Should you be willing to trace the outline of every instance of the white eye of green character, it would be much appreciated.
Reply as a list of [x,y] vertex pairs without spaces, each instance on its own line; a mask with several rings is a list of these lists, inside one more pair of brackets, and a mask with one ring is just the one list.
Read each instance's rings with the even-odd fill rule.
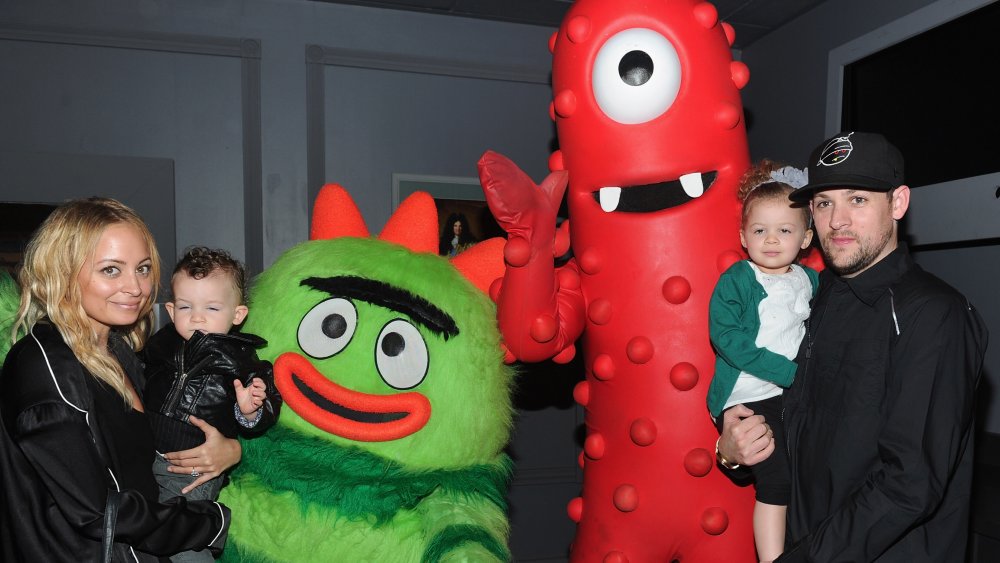
[[378,336],[375,352],[376,365],[380,375],[387,384],[396,389],[409,389],[420,384],[427,374],[429,362],[428,348],[422,334],[414,325],[404,319],[395,319],[385,325]]
[[350,342],[356,330],[358,317],[356,308],[350,300],[339,298],[332,298],[315,305],[304,317],[299,325],[297,334],[299,347],[311,357],[322,359],[335,355],[344,349]]

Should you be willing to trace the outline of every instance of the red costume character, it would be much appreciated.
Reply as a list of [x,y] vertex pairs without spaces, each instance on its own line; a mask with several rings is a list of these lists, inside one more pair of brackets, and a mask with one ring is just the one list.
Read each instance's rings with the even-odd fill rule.
[[[704,401],[715,361],[708,334],[708,303],[719,274],[744,255],[738,238],[740,206],[735,187],[750,163],[739,91],[749,79],[746,66],[731,59],[732,28],[719,20],[714,5],[694,0],[577,0],[552,39],[554,100],[552,108],[561,147],[549,160],[553,173],[538,187],[507,158],[488,151],[480,161],[480,176],[491,210],[508,233],[506,276],[492,288],[510,361],[570,360],[575,353],[574,343],[582,334],[587,378],[573,392],[578,402],[586,407],[583,495],[569,503],[569,516],[579,523],[571,560],[615,562],[677,561],[698,563],[756,561],[752,530],[753,489],[734,485],[716,466],[713,446],[717,438]],[[554,220],[568,180],[569,220],[557,231]],[[573,259],[556,269],[553,257],[563,255],[571,242]]]

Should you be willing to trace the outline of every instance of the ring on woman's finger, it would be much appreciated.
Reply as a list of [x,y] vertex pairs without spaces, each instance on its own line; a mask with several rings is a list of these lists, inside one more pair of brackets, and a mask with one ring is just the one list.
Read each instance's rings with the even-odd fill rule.
[[197,468],[192,468],[191,475],[191,476],[196,478],[200,476],[202,474],[195,469]]

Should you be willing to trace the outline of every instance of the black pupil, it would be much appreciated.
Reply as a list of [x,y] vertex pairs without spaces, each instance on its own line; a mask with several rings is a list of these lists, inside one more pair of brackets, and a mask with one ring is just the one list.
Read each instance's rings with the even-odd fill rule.
[[386,356],[393,357],[400,355],[405,350],[405,340],[399,333],[391,332],[386,334],[381,343],[382,351]]
[[622,80],[626,83],[632,86],[640,86],[649,81],[653,72],[653,62],[649,55],[642,51],[631,51],[623,56],[619,65],[619,73]]
[[332,314],[324,317],[322,324],[322,332],[328,337],[334,339],[341,337],[347,332],[347,321],[341,314]]

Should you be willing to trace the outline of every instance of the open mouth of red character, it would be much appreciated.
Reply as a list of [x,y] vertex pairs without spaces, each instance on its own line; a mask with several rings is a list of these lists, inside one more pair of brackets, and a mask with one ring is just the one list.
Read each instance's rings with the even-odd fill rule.
[[348,389],[329,380],[313,366],[309,360],[299,354],[288,352],[278,357],[274,364],[275,383],[285,404],[309,423],[329,433],[352,440],[368,442],[391,441],[411,435],[424,427],[430,418],[431,408],[429,400],[422,394],[415,392],[397,393],[389,395],[375,395]]
[[711,172],[686,174],[675,180],[641,185],[618,187],[605,187],[593,192],[593,196],[605,212],[648,213],[682,205],[700,197],[711,187],[717,176],[716,170]]

